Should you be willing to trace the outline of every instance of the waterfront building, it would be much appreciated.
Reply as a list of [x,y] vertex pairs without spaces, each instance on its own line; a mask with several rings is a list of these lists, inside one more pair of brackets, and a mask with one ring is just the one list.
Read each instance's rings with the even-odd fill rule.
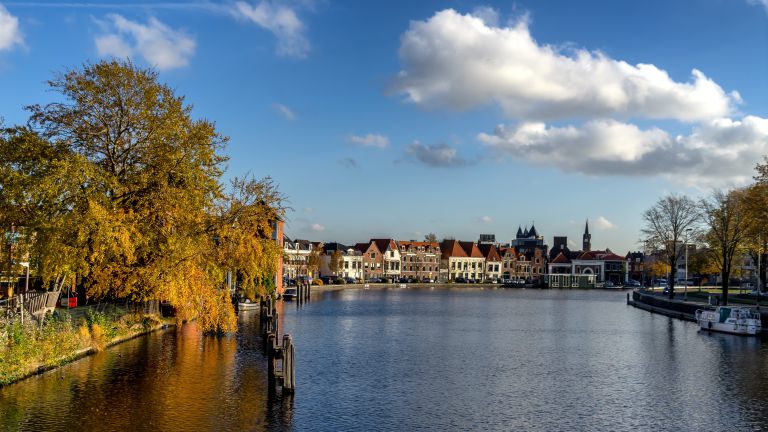
[[609,250],[603,251],[595,250],[597,251],[580,251],[573,253],[569,256],[562,252],[557,255],[549,264],[547,273],[551,276],[556,275],[594,275],[594,283],[600,283],[609,281],[615,284],[623,284],[626,280],[627,275],[626,266],[626,258],[615,254]]
[[363,271],[364,279],[378,278],[383,277],[383,256],[376,243],[374,242],[370,242],[366,243],[358,243],[353,247],[362,254],[363,261]]
[[502,278],[502,258],[496,246],[491,243],[482,243],[477,246],[485,259],[485,280],[498,280]]
[[441,251],[439,242],[421,242],[420,241],[396,241],[400,250],[401,266],[401,276],[421,280],[425,278],[432,280],[438,278],[440,269]]
[[[323,247],[323,252],[320,262],[320,276],[333,276],[346,278],[363,279],[363,254],[357,248],[333,242],[334,243],[326,243]],[[336,252],[340,260],[338,264],[338,268],[335,272],[331,270],[331,262]]]
[[502,247],[499,251],[501,257],[502,263],[502,271],[501,278],[505,280],[517,280],[516,266],[517,258],[517,253],[514,247]]
[[645,282],[645,261],[643,252],[628,252],[625,258],[627,263],[627,267],[628,277],[634,280],[639,281],[644,284]]
[[[312,252],[314,245],[319,243],[314,243],[308,240],[300,239],[291,240],[287,235],[283,235],[283,268],[282,273],[284,279],[296,279],[304,277],[310,277],[309,261],[309,257]],[[322,242],[318,244],[322,247]]]
[[474,242],[462,242],[455,240],[445,240],[440,244],[441,252],[441,267],[445,269],[445,273],[448,280],[455,280],[458,278],[462,278],[470,280],[483,280],[484,276],[485,258],[480,251]]

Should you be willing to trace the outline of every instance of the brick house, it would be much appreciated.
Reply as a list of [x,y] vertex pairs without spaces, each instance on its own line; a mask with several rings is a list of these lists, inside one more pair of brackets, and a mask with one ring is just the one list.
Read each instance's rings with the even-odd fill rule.
[[438,278],[440,269],[441,251],[439,243],[435,242],[401,241],[397,241],[400,250],[401,266],[401,276],[420,280],[427,278],[433,280]]

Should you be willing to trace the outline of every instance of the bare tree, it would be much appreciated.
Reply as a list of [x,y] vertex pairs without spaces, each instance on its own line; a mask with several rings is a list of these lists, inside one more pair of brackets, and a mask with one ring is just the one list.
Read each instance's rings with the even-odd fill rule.
[[732,271],[733,260],[738,251],[743,251],[749,231],[749,219],[744,200],[746,195],[744,190],[733,190],[728,192],[714,191],[710,197],[701,202],[704,213],[704,220],[708,229],[704,237],[713,252],[713,257],[720,269],[723,304],[728,304],[728,294],[729,282]]
[[677,268],[677,263],[683,246],[681,241],[688,229],[697,230],[702,216],[695,201],[686,196],[669,195],[660,199],[650,208],[644,212],[643,217],[645,225],[641,232],[650,247],[659,251],[670,267],[671,277],[669,277],[669,298],[674,298],[674,273]]
[[432,234],[431,232],[426,235],[425,236],[425,241],[428,242],[433,243],[438,242],[437,236],[433,233]]

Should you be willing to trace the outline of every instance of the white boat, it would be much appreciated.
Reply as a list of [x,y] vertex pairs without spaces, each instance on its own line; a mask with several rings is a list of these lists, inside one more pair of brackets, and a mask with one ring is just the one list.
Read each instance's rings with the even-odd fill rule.
[[698,309],[695,314],[696,320],[702,330],[715,331],[734,334],[747,335],[758,335],[761,331],[761,318],[759,313],[748,307],[718,306],[713,309]]
[[258,302],[251,302],[249,298],[248,300],[247,298],[243,300],[241,300],[237,303],[237,307],[238,311],[258,309],[260,307],[260,303]]
[[286,288],[281,297],[285,300],[289,300],[296,299],[298,296],[297,288]]

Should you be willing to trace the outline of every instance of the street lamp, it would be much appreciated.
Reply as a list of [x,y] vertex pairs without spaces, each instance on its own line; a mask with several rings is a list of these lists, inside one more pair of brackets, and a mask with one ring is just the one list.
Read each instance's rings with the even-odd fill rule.
[[692,230],[692,228],[686,228],[685,231],[685,276],[684,297],[684,301],[687,301],[688,273],[688,247],[687,243],[689,234]]
[[19,264],[24,267],[26,268],[26,272],[25,291],[25,295],[28,291],[29,283],[29,269],[30,263],[28,262],[20,262]]

